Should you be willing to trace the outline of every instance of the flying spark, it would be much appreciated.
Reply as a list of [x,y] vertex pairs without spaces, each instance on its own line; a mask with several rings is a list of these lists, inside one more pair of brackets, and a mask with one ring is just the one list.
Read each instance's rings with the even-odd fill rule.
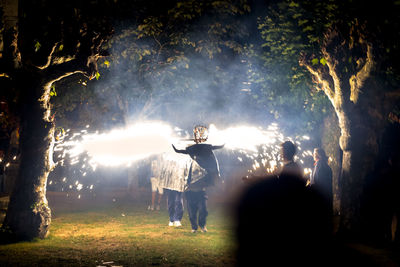
[[[187,158],[178,158],[172,149],[171,144],[182,147],[193,144],[188,133],[181,129],[159,121],[146,121],[137,123],[125,128],[117,129],[102,134],[97,131],[90,133],[88,124],[85,129],[73,134],[69,128],[61,137],[56,144],[54,151],[61,155],[61,160],[57,163],[63,166],[65,161],[74,171],[73,177],[77,179],[63,177],[62,181],[68,189],[80,191],[86,189],[92,190],[94,185],[84,186],[84,181],[75,180],[86,176],[100,165],[105,166],[121,166],[130,167],[139,160],[147,159],[154,155],[162,155],[164,159],[174,161],[183,166]],[[268,173],[274,172],[278,167],[282,165],[280,155],[280,144],[288,139],[295,142],[299,151],[297,159],[303,163],[305,158],[312,157],[312,151],[301,149],[302,141],[311,139],[307,136],[299,136],[292,138],[285,136],[280,130],[277,123],[273,123],[265,127],[242,125],[219,130],[213,123],[209,127],[209,138],[206,142],[215,145],[225,145],[221,153],[226,153],[244,167],[250,175],[257,172]],[[309,175],[311,169],[305,169],[305,175]],[[67,180],[76,182],[68,185]]]

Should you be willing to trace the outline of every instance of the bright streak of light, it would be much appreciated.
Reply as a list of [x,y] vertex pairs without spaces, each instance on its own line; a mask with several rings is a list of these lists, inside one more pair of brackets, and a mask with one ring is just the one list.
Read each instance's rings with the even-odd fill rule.
[[[90,163],[93,168],[98,164],[109,166],[115,166],[124,164],[128,165],[132,162],[145,158],[153,154],[158,154],[171,151],[171,144],[178,140],[170,126],[164,123],[158,122],[142,122],[133,125],[127,128],[114,130],[108,133],[98,134],[99,133],[89,134],[74,133],[70,141],[64,142],[62,145],[72,157],[77,156],[86,151],[91,158]],[[71,160],[71,164],[75,164],[79,162],[79,158]],[[77,136],[81,137],[79,141],[73,140]]]
[[[98,165],[111,166],[131,166],[138,160],[145,159],[155,155],[162,156],[163,160],[174,161],[183,168],[188,162],[188,156],[175,153],[170,145],[175,143],[178,148],[189,144],[181,138],[190,139],[191,137],[188,133],[177,127],[173,127],[163,122],[148,121],[135,123],[129,127],[118,129],[103,133],[96,132],[90,133],[86,130],[81,130],[77,133],[65,134],[56,145],[55,149],[62,157],[58,164],[63,165],[65,160],[67,165],[75,165],[79,170],[74,175],[86,176],[91,170],[95,171]],[[248,174],[251,175],[256,172],[265,171],[265,173],[273,173],[283,164],[280,155],[280,145],[283,141],[290,140],[296,143],[299,155],[294,158],[302,163],[305,158],[313,155],[311,150],[300,151],[301,140],[309,140],[309,136],[297,136],[293,139],[283,134],[275,122],[265,128],[256,126],[248,126],[240,125],[220,130],[212,123],[209,128],[209,138],[207,142],[214,145],[220,145],[225,144],[225,149],[217,151],[228,153],[242,165],[246,166]],[[68,187],[80,191],[85,188],[92,190],[94,185],[87,186],[77,180]],[[62,181],[66,184],[68,178],[64,177]],[[311,170],[305,169],[305,176]],[[66,132],[70,132],[70,128]]]
[[209,142],[215,144],[225,144],[225,148],[229,148],[233,150],[243,149],[244,150],[249,150],[253,152],[258,152],[257,146],[264,144],[265,145],[271,144],[276,142],[276,138],[278,133],[276,127],[275,129],[274,124],[271,129],[266,130],[260,129],[256,127],[250,126],[241,126],[233,127],[223,130],[218,130],[215,125],[211,124],[209,131]]

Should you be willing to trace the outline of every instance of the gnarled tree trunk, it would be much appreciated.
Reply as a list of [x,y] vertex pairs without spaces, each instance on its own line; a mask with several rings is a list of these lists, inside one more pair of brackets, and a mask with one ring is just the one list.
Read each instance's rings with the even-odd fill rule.
[[82,57],[77,57],[59,64],[52,64],[52,56],[58,44],[55,44],[45,65],[40,67],[34,66],[25,66],[11,73],[14,80],[18,81],[15,86],[23,93],[23,109],[21,119],[20,154],[20,168],[10,200],[6,216],[2,228],[11,234],[13,238],[28,240],[38,237],[45,238],[48,234],[51,221],[51,212],[46,197],[46,186],[48,175],[54,167],[52,156],[54,141],[54,134],[55,126],[51,115],[50,96],[51,87],[56,82],[64,78],[78,73],[88,75],[89,79],[93,78],[97,70],[98,50],[104,40],[100,40],[97,46],[93,46],[91,52]]
[[[21,86],[27,86],[25,92],[27,92],[26,99],[22,116],[20,151],[20,168],[10,200],[6,217],[3,225],[14,234],[18,239],[31,239],[36,237],[43,238],[47,236],[51,220],[51,212],[46,197],[46,188],[47,178],[53,166],[52,155],[54,127],[53,123],[49,119],[49,105],[44,101],[38,101],[46,93],[42,81],[38,80],[39,76],[29,79],[29,84],[21,84]],[[24,76],[24,80],[30,76]]]
[[[28,16],[19,17],[18,27],[13,28],[9,38],[5,38],[7,56],[1,67],[4,67],[4,76],[10,79],[14,90],[20,92],[22,99],[20,147],[20,167],[10,200],[5,220],[2,226],[3,230],[8,231],[18,239],[45,238],[48,234],[51,221],[51,212],[46,197],[46,185],[48,176],[54,166],[52,158],[54,131],[53,114],[51,114],[50,97],[51,88],[54,83],[71,75],[82,74],[91,80],[98,73],[97,60],[106,53],[102,49],[103,42],[108,40],[112,33],[111,23],[104,17],[97,23],[90,25],[98,30],[88,27],[88,23],[93,21],[83,15],[84,8],[95,4],[84,5],[80,10],[68,4],[64,6],[67,10],[60,10],[61,19],[47,28],[43,25],[31,25],[31,22],[37,20],[36,14],[31,10],[36,4],[29,1],[18,1],[17,9],[22,9],[16,14]],[[53,40],[53,47],[49,47],[47,42],[42,48],[33,29],[43,27],[47,29],[46,37],[41,36],[42,40]],[[70,15],[76,16],[74,22],[70,21]],[[37,49],[31,48],[34,43]],[[34,64],[44,64],[38,67]],[[23,38],[19,39],[19,33]]]
[[345,117],[349,124],[341,125],[341,129],[340,146],[343,152],[342,163],[342,169],[340,181],[341,197],[341,222],[340,229],[343,234],[343,232],[357,235],[361,234],[362,227],[361,214],[361,210],[362,200],[364,192],[365,182],[367,175],[373,171],[376,164],[376,160],[378,156],[378,141],[380,136],[383,132],[383,124],[384,120],[375,118],[368,112],[368,108],[360,104],[354,108],[347,114],[341,114],[342,118]]

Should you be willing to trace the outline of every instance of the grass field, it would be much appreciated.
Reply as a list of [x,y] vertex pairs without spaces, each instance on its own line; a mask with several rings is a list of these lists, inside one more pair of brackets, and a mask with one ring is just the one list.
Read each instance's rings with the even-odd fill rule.
[[[192,233],[186,209],[182,221],[183,227],[176,228],[167,226],[169,220],[164,199],[161,211],[147,211],[147,204],[144,200],[149,198],[148,192],[144,192],[144,197],[133,199],[124,192],[118,191],[90,197],[82,195],[79,200],[76,193],[66,197],[65,193],[48,192],[49,205],[52,209],[52,222],[49,235],[46,239],[0,245],[0,266],[151,266],[234,266],[236,245],[230,202],[218,201],[215,197],[210,197],[207,225],[209,232],[205,233]],[[339,257],[339,261],[349,267],[349,256],[356,266],[362,262],[369,264],[363,266],[400,266],[399,249],[380,247],[357,242],[342,244]]]
[[0,245],[0,266],[158,266],[234,266],[235,239],[229,213],[219,205],[210,205],[207,225],[209,232],[205,233],[192,233],[186,210],[182,221],[183,227],[168,227],[168,216],[165,203],[160,211],[148,211],[145,203],[118,197],[113,197],[98,199],[79,199],[55,194],[49,197],[49,201],[53,214],[49,237],[43,240],[38,240],[13,244]]

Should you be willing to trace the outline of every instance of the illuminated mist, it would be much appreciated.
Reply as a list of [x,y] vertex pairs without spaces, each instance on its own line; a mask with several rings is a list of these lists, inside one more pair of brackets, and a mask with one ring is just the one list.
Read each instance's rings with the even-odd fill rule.
[[[225,144],[225,148],[215,152],[220,160],[222,175],[229,174],[228,166],[238,166],[250,175],[257,172],[270,172],[280,164],[279,145],[287,139],[297,142],[298,150],[298,159],[302,164],[311,158],[312,154],[309,147],[303,148],[301,144],[311,138],[292,134],[287,135],[279,126],[291,122],[275,120],[273,112],[265,106],[257,104],[257,88],[252,85],[251,76],[258,67],[243,55],[223,54],[212,59],[191,51],[185,54],[186,60],[173,62],[160,66],[159,62],[148,61],[144,74],[135,56],[123,55],[132,40],[121,38],[113,43],[109,65],[101,73],[100,79],[92,83],[98,100],[108,107],[108,116],[92,115],[103,124],[94,126],[93,130],[88,126],[83,130],[68,130],[55,147],[57,165],[72,169],[68,173],[71,177],[63,177],[62,188],[80,190],[84,188],[92,190],[96,185],[90,184],[84,186],[83,178],[96,170],[99,165],[116,172],[128,168],[155,155],[172,152],[171,144],[175,144],[179,149],[194,143],[188,139],[192,138],[193,127],[198,124],[209,126],[209,143],[216,145]],[[157,45],[150,40],[145,41],[139,40],[137,45],[149,49]],[[116,35],[124,32],[122,28]],[[141,70],[143,75],[136,76]],[[305,168],[306,174],[311,169]]]

